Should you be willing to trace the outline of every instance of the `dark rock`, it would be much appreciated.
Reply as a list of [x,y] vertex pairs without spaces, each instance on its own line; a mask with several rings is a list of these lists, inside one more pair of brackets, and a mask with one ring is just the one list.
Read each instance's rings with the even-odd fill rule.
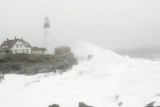
[[123,105],[123,102],[119,102],[118,105],[119,107]]
[[145,106],[146,107],[156,107],[153,105],[157,102],[155,102],[154,101],[150,103]]
[[54,105],[50,105],[47,107],[61,107],[57,104],[52,104]]
[[89,60],[92,59],[93,55],[89,54],[91,55],[88,55],[87,59]]
[[83,102],[79,102],[79,107],[92,107],[94,106],[90,106],[86,104]]

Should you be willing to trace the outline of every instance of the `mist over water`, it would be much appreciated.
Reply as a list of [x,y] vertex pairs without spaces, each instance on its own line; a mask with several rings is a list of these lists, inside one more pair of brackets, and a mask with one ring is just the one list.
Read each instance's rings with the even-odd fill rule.
[[1,18],[0,23],[0,38],[2,38],[1,42],[8,37],[10,38],[14,38],[14,36],[23,37],[27,41],[34,45],[42,45],[43,37],[43,19],[46,15],[50,20],[53,33],[53,40],[56,46],[58,45],[69,44],[75,41],[79,40],[83,40],[92,42],[101,46],[105,48],[114,49],[121,49],[143,47],[160,46],[159,41],[160,34],[159,30],[160,26],[160,18],[159,11],[160,13],[159,1],[141,0],[135,0],[133,1],[121,0],[122,1],[116,0],[111,1],[105,0],[56,0],[52,1],[48,0],[10,0],[4,1],[0,1],[0,12]]

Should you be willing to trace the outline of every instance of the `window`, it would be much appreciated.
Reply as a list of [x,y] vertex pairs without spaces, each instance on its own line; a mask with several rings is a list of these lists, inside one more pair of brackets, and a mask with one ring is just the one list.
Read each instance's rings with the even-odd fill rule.
[[27,48],[26,50],[26,54],[28,54],[29,53]]
[[7,48],[7,46],[1,46],[1,48]]
[[17,52],[17,50],[15,50],[15,55]]
[[16,45],[17,49],[19,46],[17,43]]
[[22,49],[22,53],[25,53],[25,51],[26,50]]
[[21,49],[23,47],[21,43],[20,45]]

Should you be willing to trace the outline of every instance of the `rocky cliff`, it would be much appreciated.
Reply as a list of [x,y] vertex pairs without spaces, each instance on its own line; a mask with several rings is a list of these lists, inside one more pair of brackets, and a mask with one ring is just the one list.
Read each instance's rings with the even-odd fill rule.
[[61,55],[32,55],[20,54],[17,54],[13,55],[0,55],[0,72],[4,74],[12,73],[19,74],[24,74],[28,75],[40,73],[49,72],[54,72],[58,71],[62,73],[71,68],[72,68],[73,65],[77,64],[77,61],[73,54],[68,54],[63,56]]

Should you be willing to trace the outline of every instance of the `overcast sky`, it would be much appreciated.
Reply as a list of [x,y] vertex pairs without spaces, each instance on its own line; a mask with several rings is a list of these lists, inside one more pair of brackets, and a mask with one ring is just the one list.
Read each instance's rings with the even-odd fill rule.
[[55,45],[60,45],[69,44],[75,41],[80,40],[90,41],[96,44],[106,48],[128,48],[160,46],[160,0],[0,0],[0,37],[2,41],[8,37],[10,38],[14,38],[14,36],[21,37],[28,41],[33,45],[42,45],[43,40],[43,19],[46,15],[49,18],[52,26],[53,38]]

